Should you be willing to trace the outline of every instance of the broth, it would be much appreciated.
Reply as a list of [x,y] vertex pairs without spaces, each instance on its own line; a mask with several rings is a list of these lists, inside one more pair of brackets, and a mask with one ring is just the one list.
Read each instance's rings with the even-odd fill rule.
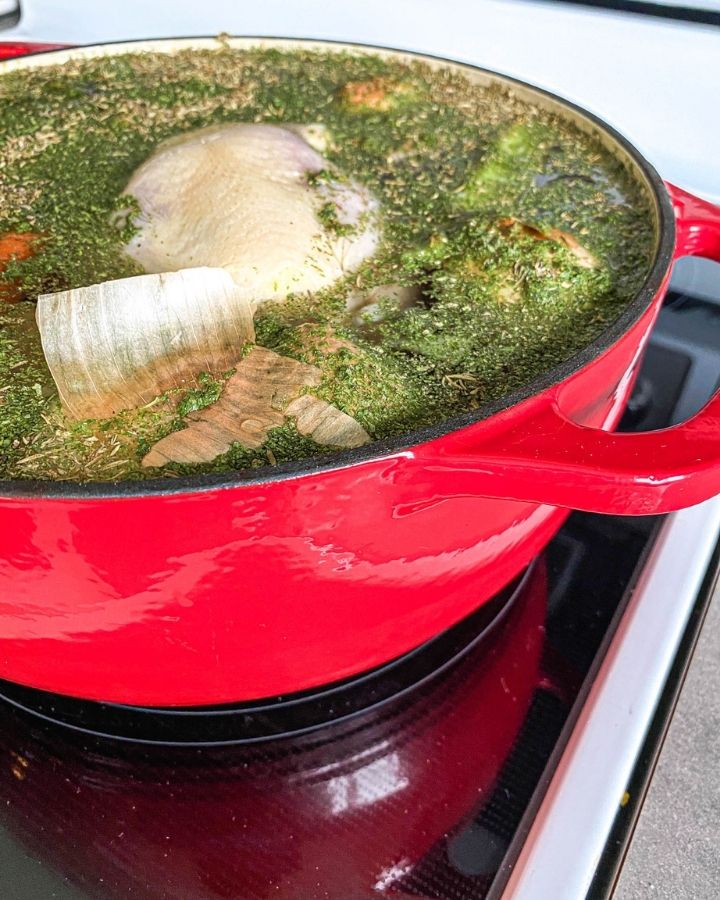
[[[137,229],[134,205],[123,192],[130,178],[164,140],[208,127],[244,123],[314,126],[322,139],[326,167],[307,176],[314,188],[336,176],[364,186],[378,202],[379,247],[356,268],[314,293],[299,293],[259,304],[254,320],[256,346],[320,370],[311,397],[350,416],[370,440],[388,438],[447,419],[519,389],[593,340],[621,311],[638,290],[650,266],[653,242],[652,218],[643,191],[605,147],[569,123],[524,102],[503,86],[478,87],[456,72],[370,54],[225,49],[111,56],[7,73],[0,78],[0,478],[96,481],[143,478],[269,466],[337,451],[303,431],[301,413],[281,415],[258,446],[240,439],[206,462],[147,465],[148,452],[163,438],[191,427],[201,411],[220,403],[237,368],[207,372],[136,407],[102,419],[74,419],[62,408],[34,320],[37,296],[142,274],[143,269],[125,250]],[[335,237],[351,230],[328,203],[318,209],[318,228]],[[238,366],[250,358],[253,346],[238,348]],[[3,238],[16,241],[2,259]]]

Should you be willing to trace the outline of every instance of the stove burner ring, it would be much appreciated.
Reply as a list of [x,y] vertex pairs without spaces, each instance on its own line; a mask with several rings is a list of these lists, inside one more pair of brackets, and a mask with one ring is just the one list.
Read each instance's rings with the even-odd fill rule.
[[434,680],[451,668],[473,649],[487,641],[502,623],[508,611],[522,594],[536,565],[534,561],[521,576],[479,609],[452,627],[406,654],[368,672],[311,690],[244,703],[193,707],[140,707],[71,698],[0,680],[0,698],[24,713],[96,738],[166,746],[198,747],[249,744],[292,737],[372,711]]

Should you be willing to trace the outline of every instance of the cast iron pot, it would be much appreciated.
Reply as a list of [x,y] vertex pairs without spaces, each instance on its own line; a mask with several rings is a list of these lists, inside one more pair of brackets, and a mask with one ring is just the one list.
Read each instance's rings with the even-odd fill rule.
[[[616,321],[589,346],[512,396],[434,427],[324,459],[255,472],[119,484],[5,483],[0,486],[0,526],[4,540],[0,571],[0,678],[68,695],[139,705],[196,705],[247,700],[301,690],[367,670],[407,651],[461,619],[507,584],[550,539],[571,509],[628,514],[660,513],[697,503],[720,491],[720,393],[691,421],[656,433],[610,434],[621,416],[667,285],[673,260],[690,253],[720,260],[720,210],[664,182],[627,141],[595,117],[550,94],[486,70],[428,57],[417,57],[434,66],[449,66],[479,84],[501,83],[520,97],[563,116],[600,139],[634,177],[650,201],[656,237],[654,262],[643,286]],[[218,46],[211,38],[117,44],[52,52],[2,63],[0,71],[54,64],[80,57]],[[232,45],[374,52],[404,59],[408,54],[390,50],[297,40],[235,39]]]

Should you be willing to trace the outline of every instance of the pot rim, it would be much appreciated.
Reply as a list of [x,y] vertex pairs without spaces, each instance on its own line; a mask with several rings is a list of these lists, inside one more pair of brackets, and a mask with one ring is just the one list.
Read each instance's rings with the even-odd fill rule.
[[281,481],[343,469],[359,464],[412,455],[412,448],[481,422],[563,382],[592,362],[621,338],[640,319],[656,296],[672,263],[676,233],[675,218],[669,193],[656,170],[627,138],[601,118],[559,95],[518,78],[466,62],[428,53],[365,43],[327,39],[253,35],[234,37],[218,36],[124,40],[42,51],[0,62],[0,76],[9,71],[62,62],[81,56],[89,58],[126,52],[172,52],[176,49],[209,49],[221,46],[242,50],[265,44],[281,47],[340,51],[345,50],[411,58],[440,68],[448,66],[507,84],[511,89],[560,107],[585,123],[596,137],[608,139],[636,168],[636,176],[642,178],[655,206],[656,248],[654,257],[641,287],[613,321],[592,341],[559,364],[542,373],[519,389],[482,406],[419,429],[331,455],[281,464],[276,466],[219,473],[108,482],[92,482],[16,479],[0,480],[0,498],[33,499],[131,499],[153,496],[205,493]]

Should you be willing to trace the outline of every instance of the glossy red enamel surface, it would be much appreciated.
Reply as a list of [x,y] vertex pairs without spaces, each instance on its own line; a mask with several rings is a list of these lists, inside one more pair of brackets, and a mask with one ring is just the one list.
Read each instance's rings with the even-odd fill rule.
[[192,750],[106,746],[89,750],[62,730],[35,725],[0,709],[0,757],[8,761],[0,770],[0,796],[5,824],[32,853],[95,898],[224,898],[305,900],[408,896],[398,884],[434,844],[485,805],[526,714],[538,679],[546,596],[544,574],[540,566],[498,633],[473,651],[452,674],[430,688],[425,686],[382,709],[308,735],[250,747]]
[[58,44],[28,43],[26,42],[5,42],[0,44],[0,60],[7,59],[48,50],[58,49],[66,45]]
[[[0,677],[60,693],[133,704],[178,705],[235,701],[287,693],[343,678],[398,656],[458,621],[506,585],[552,537],[571,508],[638,514],[664,511],[697,502],[720,491],[720,400],[717,396],[693,421],[666,431],[642,435],[610,435],[622,414],[670,272],[641,317],[604,352],[564,380],[501,413],[407,450],[327,471],[186,493],[107,497],[13,496],[0,500],[3,553],[0,562]],[[669,186],[678,216],[676,256],[693,253],[720,258],[720,213],[712,206]]]
[[[519,504],[459,498],[420,504],[415,510],[402,503],[407,491],[394,484],[403,462],[395,460],[298,480],[193,495],[92,501],[6,502],[1,506],[7,546],[0,564],[0,670],[5,678],[63,693],[151,705],[211,703],[274,695],[345,677],[403,653],[465,616],[506,584],[544,546],[565,515],[561,512]],[[493,524],[484,534],[478,511]]]

